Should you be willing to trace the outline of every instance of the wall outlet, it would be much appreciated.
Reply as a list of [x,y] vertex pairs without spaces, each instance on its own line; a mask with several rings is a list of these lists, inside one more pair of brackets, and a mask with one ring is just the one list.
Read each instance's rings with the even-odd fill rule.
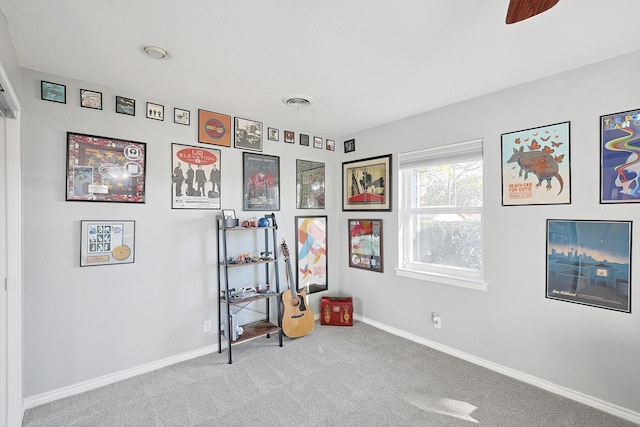
[[204,322],[204,333],[210,333],[212,330],[212,322],[211,320],[207,320],[205,321]]
[[441,329],[442,324],[442,320],[440,316],[436,313],[432,313],[432,321],[434,328],[439,329]]

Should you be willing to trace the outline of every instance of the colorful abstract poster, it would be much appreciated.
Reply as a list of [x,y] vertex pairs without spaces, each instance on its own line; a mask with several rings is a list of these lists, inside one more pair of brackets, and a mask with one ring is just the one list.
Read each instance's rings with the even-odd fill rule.
[[546,298],[560,300],[630,313],[631,303],[630,299],[631,291],[630,275],[631,271],[631,221],[547,220],[547,275]]
[[521,205],[571,204],[570,159],[570,122],[555,124],[502,134],[502,206]]
[[640,109],[625,112],[601,116],[601,167],[600,171],[601,203],[617,203],[640,202]]
[[221,209],[221,150],[176,144],[172,144],[172,209]]
[[231,145],[231,135],[232,131],[231,126],[231,117],[227,115],[217,113],[204,110],[198,110],[198,121],[199,125],[198,138],[199,142],[204,143],[228,147]]
[[308,293],[319,292],[327,289],[327,216],[296,216],[297,234],[296,250],[297,256],[297,285],[298,289],[304,290]]
[[349,267],[358,268],[378,272],[383,272],[383,263],[382,220],[378,219],[374,220],[362,219],[349,219],[349,236],[350,240],[349,261]]
[[122,202],[145,203],[145,166],[146,144],[138,142],[67,132],[67,186],[66,201],[75,201]]

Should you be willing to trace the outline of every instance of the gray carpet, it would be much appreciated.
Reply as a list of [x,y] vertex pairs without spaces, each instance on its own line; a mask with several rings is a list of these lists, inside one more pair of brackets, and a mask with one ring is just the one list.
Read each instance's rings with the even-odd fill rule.
[[261,338],[233,347],[234,363],[228,366],[226,352],[208,355],[75,396],[27,410],[24,421],[24,427],[117,426],[366,426],[532,426],[629,427],[633,424],[591,408],[358,322],[352,327],[317,326],[310,335],[294,340],[285,338],[283,348],[277,347],[277,338]]

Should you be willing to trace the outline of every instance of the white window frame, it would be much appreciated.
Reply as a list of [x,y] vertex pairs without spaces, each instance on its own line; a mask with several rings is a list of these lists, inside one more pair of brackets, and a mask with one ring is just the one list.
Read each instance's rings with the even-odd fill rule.
[[[437,212],[437,208],[411,208],[411,170],[418,166],[424,166],[435,165],[473,160],[483,160],[483,139],[469,141],[438,147],[403,153],[399,154],[399,195],[398,264],[396,275],[410,278],[449,285],[486,291],[488,286],[484,276],[484,207],[464,207],[454,209],[456,213],[479,213],[481,217],[481,231],[483,251],[480,271],[452,267],[410,263],[411,256],[407,256],[412,249],[412,230],[407,229],[412,225],[411,217],[416,214]],[[452,208],[443,208],[443,213],[452,213]]]

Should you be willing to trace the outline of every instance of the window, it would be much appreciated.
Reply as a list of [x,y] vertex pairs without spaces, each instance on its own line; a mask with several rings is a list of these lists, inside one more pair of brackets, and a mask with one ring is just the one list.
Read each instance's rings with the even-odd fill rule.
[[399,275],[477,289],[486,289],[483,274],[483,176],[482,139],[463,143],[399,154],[400,196],[399,267],[396,271]]

